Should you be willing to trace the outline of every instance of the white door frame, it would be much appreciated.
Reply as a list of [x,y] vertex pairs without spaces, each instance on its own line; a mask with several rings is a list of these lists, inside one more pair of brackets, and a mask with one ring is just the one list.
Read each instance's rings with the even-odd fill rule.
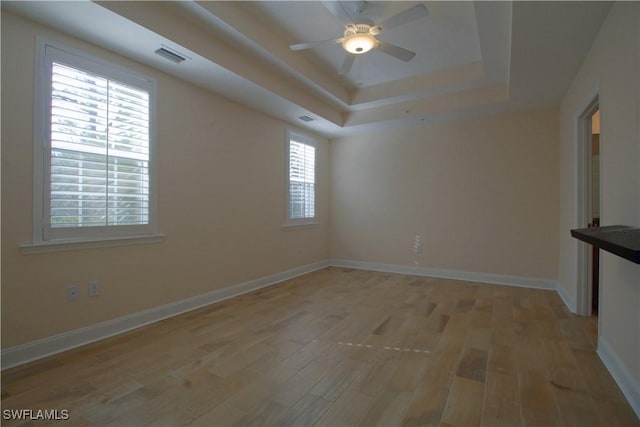
[[[591,221],[592,203],[592,164],[591,160],[593,147],[592,128],[592,116],[600,107],[599,94],[596,94],[585,107],[582,113],[578,118],[577,135],[578,140],[577,147],[577,228],[586,228]],[[579,241],[577,257],[577,314],[583,316],[590,316],[592,311],[592,279],[591,245]],[[601,114],[601,124],[602,122],[602,111]]]

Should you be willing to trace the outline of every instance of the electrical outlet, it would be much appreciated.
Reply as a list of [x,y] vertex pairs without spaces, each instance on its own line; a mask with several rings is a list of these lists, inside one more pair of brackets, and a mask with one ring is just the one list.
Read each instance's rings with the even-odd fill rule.
[[79,295],[79,287],[76,285],[69,285],[67,291],[67,296],[69,301],[74,301],[78,299]]
[[100,295],[101,288],[100,286],[100,282],[98,281],[90,281],[88,284],[88,294],[90,297],[94,297]]
[[414,253],[417,254],[421,254],[422,252],[423,246],[421,237],[418,235],[415,236],[414,245]]

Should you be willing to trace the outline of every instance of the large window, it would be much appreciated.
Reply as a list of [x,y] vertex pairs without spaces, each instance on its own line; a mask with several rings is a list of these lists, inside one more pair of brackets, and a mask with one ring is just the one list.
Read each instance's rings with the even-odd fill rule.
[[43,154],[36,154],[36,219],[35,224],[36,241],[54,241],[60,239],[72,239],[87,240],[111,237],[147,235],[155,232],[153,169],[153,114],[154,82],[145,76],[45,43],[41,43],[39,72],[37,86],[36,148]]
[[315,170],[316,158],[316,147],[315,140],[292,132],[287,132],[287,225],[307,224],[314,223],[316,216],[315,210],[316,204],[316,174]]

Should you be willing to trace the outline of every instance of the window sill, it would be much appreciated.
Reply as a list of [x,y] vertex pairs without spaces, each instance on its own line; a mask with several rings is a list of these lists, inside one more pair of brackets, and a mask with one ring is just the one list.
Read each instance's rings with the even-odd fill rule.
[[123,246],[145,244],[153,244],[163,242],[166,237],[161,234],[156,234],[152,235],[147,235],[105,238],[86,240],[62,240],[20,245],[20,250],[23,255],[27,255],[45,253],[71,251],[104,247]]
[[319,223],[316,221],[311,221],[309,222],[290,223],[286,223],[282,225],[283,230],[284,229],[289,229],[308,228],[313,227],[318,225]]

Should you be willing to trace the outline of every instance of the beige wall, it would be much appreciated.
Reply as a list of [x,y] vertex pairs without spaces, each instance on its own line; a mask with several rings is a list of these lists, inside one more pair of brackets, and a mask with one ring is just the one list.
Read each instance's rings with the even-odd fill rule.
[[[415,127],[342,139],[332,142],[331,159],[331,254],[333,258],[464,271],[556,280],[557,276],[557,227],[558,210],[557,109],[548,109],[421,127]],[[416,256],[412,250],[416,233],[423,239],[423,253]]]
[[[577,164],[578,152],[577,119],[597,92],[600,97],[601,129],[600,139],[601,177],[601,225],[623,224],[640,227],[640,104],[640,64],[640,3],[634,2],[615,4],[592,47],[562,102],[560,114],[560,232],[559,236],[560,256],[559,280],[568,294],[577,300],[577,252],[579,243],[569,235],[569,229],[585,225],[578,223],[577,198]],[[640,378],[640,266],[605,252],[601,252],[601,266],[599,338],[608,344],[639,385]],[[640,395],[636,389],[636,404],[640,404]]]
[[[286,124],[241,106],[171,77],[75,39],[69,38],[3,11],[2,20],[2,347],[6,348],[235,284],[316,262],[328,258],[329,142],[319,138],[318,152],[319,226],[284,230],[285,136]],[[158,84],[157,127],[158,215],[159,230],[167,239],[159,244],[95,249],[60,253],[22,255],[17,245],[32,242],[32,175],[34,66],[36,33],[156,77]],[[101,280],[102,295],[93,299],[86,296],[88,280]],[[66,291],[68,284],[81,285],[81,298],[74,302],[67,302]]]

